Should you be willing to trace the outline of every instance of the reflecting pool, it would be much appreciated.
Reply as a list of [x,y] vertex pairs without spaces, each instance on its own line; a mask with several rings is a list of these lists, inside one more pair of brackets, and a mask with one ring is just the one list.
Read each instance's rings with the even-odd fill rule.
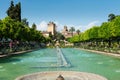
[[55,49],[49,48],[45,49],[42,49],[35,51],[27,53],[16,55],[15,55],[12,57],[8,58],[0,59],[0,80],[13,80],[17,77],[22,75],[27,74],[38,72],[47,71],[62,71],[64,70],[69,71],[73,71],[88,72],[98,74],[105,77],[109,80],[120,80],[120,58],[116,58],[114,57],[101,54],[99,54],[91,52],[81,50],[72,48],[63,48],[61,49],[64,55],[67,60],[67,63],[68,61],[70,65],[71,66],[67,67],[62,66],[64,67],[57,66],[59,61],[58,60],[57,50],[54,48]]

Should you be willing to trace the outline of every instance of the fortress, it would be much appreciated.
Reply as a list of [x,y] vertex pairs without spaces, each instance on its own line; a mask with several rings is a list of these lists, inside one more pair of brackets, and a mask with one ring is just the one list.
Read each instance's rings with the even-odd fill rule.
[[49,22],[48,24],[47,31],[43,31],[42,33],[44,37],[49,37],[50,33],[51,35],[55,35],[56,31],[56,24],[53,22]]
[[[53,22],[49,22],[48,24],[47,31],[43,31],[42,33],[44,37],[49,37],[50,34],[54,36],[55,35],[57,31],[56,30],[57,27],[55,23]],[[68,30],[67,26],[64,26],[64,28],[61,33],[63,36],[64,34],[65,39],[66,38],[72,37],[72,33]],[[75,36],[75,33],[74,34]]]
[[48,25],[47,32],[52,33],[50,34],[55,35],[56,31],[56,24],[53,22],[49,22]]

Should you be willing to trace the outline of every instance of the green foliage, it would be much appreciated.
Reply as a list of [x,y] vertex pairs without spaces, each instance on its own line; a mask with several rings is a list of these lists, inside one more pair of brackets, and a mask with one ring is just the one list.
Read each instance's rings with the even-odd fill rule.
[[44,38],[41,32],[35,29],[37,28],[35,23],[34,22],[31,29],[28,25],[27,19],[26,18],[22,19],[22,22],[21,19],[21,4],[20,2],[17,4],[15,6],[13,1],[11,1],[11,4],[7,11],[7,13],[8,17],[6,17],[2,20],[0,20],[0,40],[5,39],[9,39],[21,41],[30,41],[41,42],[45,42],[49,40],[50,39],[46,39],[45,36]]
[[76,33],[79,35],[80,34],[80,30],[78,29],[77,28]]
[[108,21],[113,21],[111,20],[115,19],[116,16],[112,13],[108,15],[108,19],[109,17]]
[[21,21],[21,3],[20,2],[17,4],[15,6],[13,1],[11,1],[11,4],[7,11],[7,14],[8,16],[16,21]]
[[24,24],[23,25],[29,26],[29,23],[26,18],[24,18],[20,21]]
[[30,28],[22,23],[23,22],[16,21],[10,18],[11,17],[6,17],[6,18],[0,21],[0,31],[1,35],[0,33],[0,38],[9,38],[13,40],[28,41],[44,42],[47,40],[42,36],[41,32],[35,29],[31,28]]
[[73,37],[69,39],[69,42],[72,42],[70,43],[74,42],[78,42],[79,40],[79,35],[77,35],[73,36]]
[[110,33],[112,37],[120,37],[120,16],[117,16],[114,20],[110,22]]
[[85,31],[83,35],[83,40],[85,40],[86,41],[90,39],[90,29],[89,29]]
[[104,41],[102,40],[107,41],[108,41],[110,47],[111,41],[112,40],[114,39],[115,40],[119,39],[120,35],[120,16],[117,16],[113,17],[115,16],[111,14],[110,16],[109,14],[110,18],[111,19],[113,19],[111,21],[102,23],[102,25],[100,27],[96,26],[93,27],[89,29],[84,32],[79,34],[79,36],[76,36],[76,35],[69,39],[68,41],[75,43],[76,42],[84,42],[89,41],[87,42],[92,41]]
[[36,30],[37,27],[35,23],[32,24],[32,29],[35,30]]
[[56,32],[55,38],[59,41],[62,40],[66,39],[65,38],[60,32]]
[[73,35],[73,31],[74,33],[75,29],[76,28],[72,27],[68,30],[72,33],[72,37]]
[[105,39],[109,39],[111,36],[110,31],[110,27],[109,22],[106,22],[102,24],[99,30],[99,38]]
[[88,40],[92,40],[100,38],[98,37],[99,27],[97,26],[95,26],[90,29],[89,30],[89,34],[88,32],[89,37]]
[[2,25],[2,20],[0,20],[0,38],[2,38],[2,29],[3,23]]

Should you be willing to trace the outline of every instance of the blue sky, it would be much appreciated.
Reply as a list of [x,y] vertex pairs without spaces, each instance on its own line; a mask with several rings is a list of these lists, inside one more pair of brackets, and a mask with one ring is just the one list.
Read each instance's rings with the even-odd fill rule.
[[[74,27],[77,29],[81,29],[79,30],[83,31],[95,25],[99,25],[103,22],[107,21],[108,17],[108,14],[113,13],[117,15],[119,15],[120,13],[120,0],[13,0],[15,4],[19,2],[21,2],[22,10],[22,18],[27,18],[31,26],[32,23],[36,23],[39,30],[46,30],[48,21],[52,21],[55,22],[57,25],[57,29],[59,30],[63,29],[63,26],[66,25],[69,27],[73,26]],[[8,15],[6,15],[6,11],[10,5],[10,1],[12,0],[0,0],[0,19],[4,19],[3,18]]]

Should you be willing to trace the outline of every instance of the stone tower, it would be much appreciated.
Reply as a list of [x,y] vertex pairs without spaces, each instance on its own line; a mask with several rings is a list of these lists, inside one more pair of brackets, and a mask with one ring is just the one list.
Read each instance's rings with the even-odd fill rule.
[[64,28],[62,32],[68,32],[67,26],[64,26]]
[[49,32],[53,35],[55,35],[56,31],[56,24],[53,22],[49,22],[48,25],[47,32]]

